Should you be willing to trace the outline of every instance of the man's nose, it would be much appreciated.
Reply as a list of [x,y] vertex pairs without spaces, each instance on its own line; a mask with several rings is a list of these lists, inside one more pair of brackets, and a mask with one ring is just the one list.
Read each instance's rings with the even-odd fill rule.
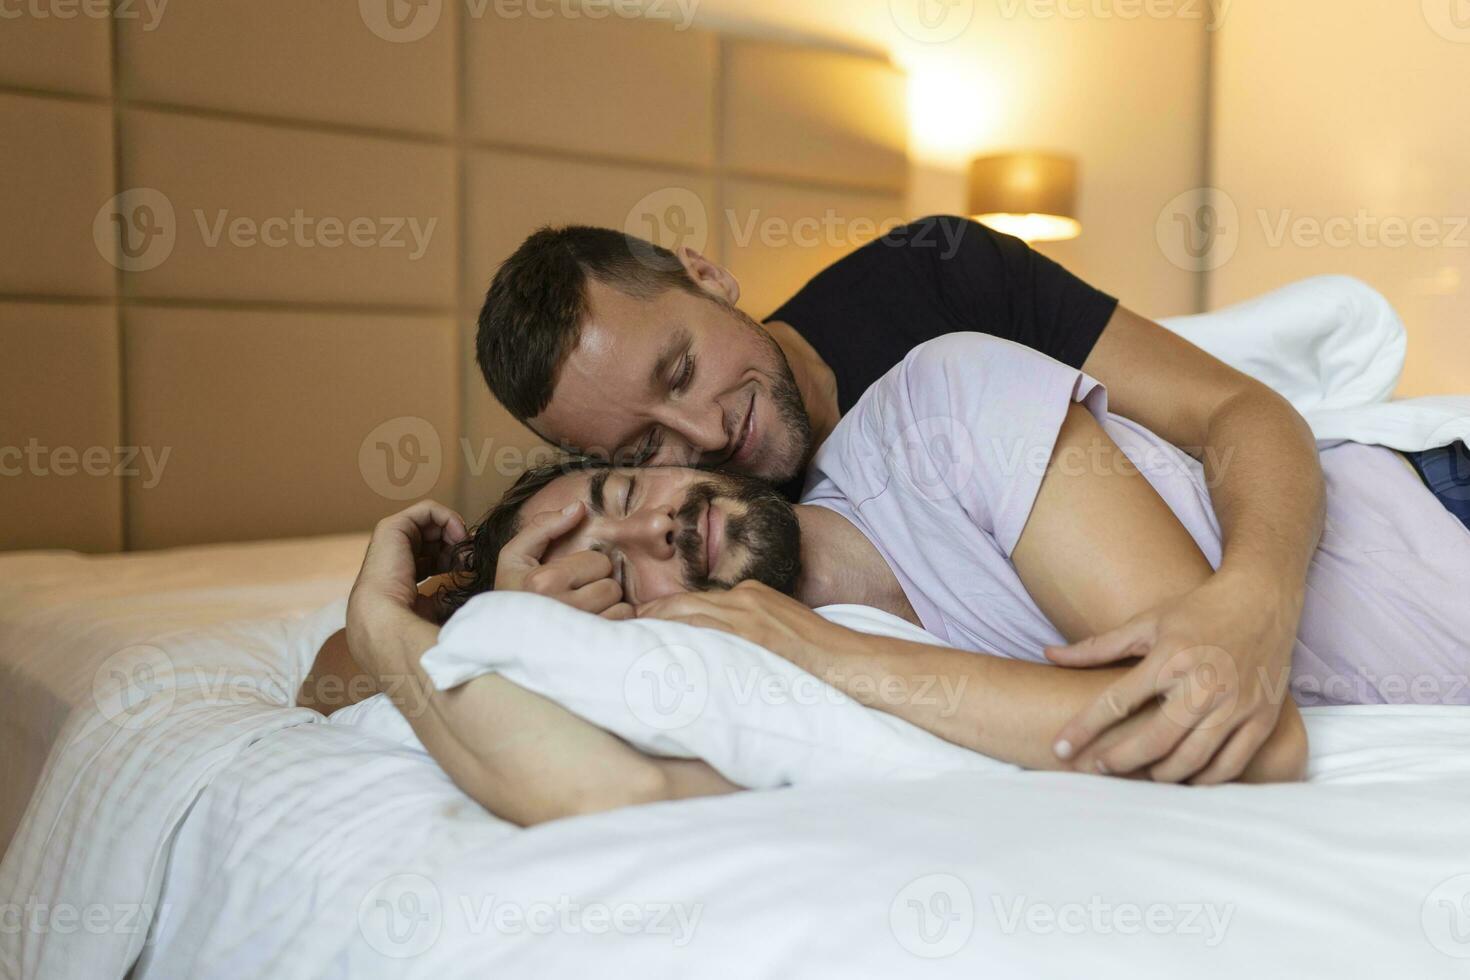
[[641,553],[657,560],[667,560],[675,555],[675,539],[678,529],[677,520],[671,509],[643,509],[619,522],[616,532],[617,544],[625,550]]
[[691,465],[697,464],[703,457],[722,455],[729,445],[729,436],[725,424],[725,414],[718,404],[712,403],[701,411],[684,415],[675,427],[690,447],[693,458]]

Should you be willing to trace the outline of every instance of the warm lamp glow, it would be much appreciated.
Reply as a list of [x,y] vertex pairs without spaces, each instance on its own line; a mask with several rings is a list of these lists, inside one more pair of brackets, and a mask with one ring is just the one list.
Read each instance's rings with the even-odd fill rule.
[[1005,88],[983,66],[936,63],[933,55],[909,66],[907,107],[911,155],[924,164],[950,170],[963,170],[973,157],[976,147],[995,143],[1001,118]]
[[1028,213],[1023,214],[1007,213],[982,213],[974,216],[976,220],[1004,234],[1013,236],[1027,242],[1068,240],[1078,237],[1081,231],[1080,223],[1074,218],[1050,214]]
[[1076,217],[1077,163],[1073,158],[1041,153],[1011,153],[978,158],[972,164],[970,178],[970,213],[983,223],[1003,233],[1012,235],[1028,242],[1065,240],[1077,237],[1082,229]]

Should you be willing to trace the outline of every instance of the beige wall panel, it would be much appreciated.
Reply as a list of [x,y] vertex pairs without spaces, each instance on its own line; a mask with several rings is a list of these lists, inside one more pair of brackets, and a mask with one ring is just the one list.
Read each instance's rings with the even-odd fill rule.
[[726,167],[745,173],[844,182],[902,192],[906,181],[905,79],[897,69],[878,59],[836,52],[800,48],[772,42],[728,40],[724,44],[722,161]]
[[[398,0],[367,0],[363,3],[276,0],[173,0],[151,29],[147,18],[120,21],[120,89],[129,98],[390,129],[450,134],[455,118],[455,4],[404,5]],[[392,27],[385,14],[395,6],[410,15],[401,30]]]
[[155,486],[128,485],[129,545],[150,548],[200,542],[308,535],[370,528],[376,520],[423,496],[447,500],[456,484],[458,460],[456,332],[449,317],[243,312],[138,306],[125,311],[126,415],[129,441],[169,455]]
[[127,472],[127,460],[120,453],[117,329],[116,311],[111,305],[0,303],[0,427],[0,550],[31,548],[67,548],[88,551],[111,551],[122,547],[120,472]]
[[0,229],[0,292],[103,297],[113,294],[117,274],[94,239],[94,221],[112,194],[112,115],[106,107],[0,93],[0,175]]
[[807,189],[756,181],[730,181],[725,188],[719,220],[725,263],[741,283],[741,308],[758,319],[766,317],[820,271],[844,255],[904,221],[902,197]]
[[476,139],[667,163],[706,165],[714,162],[714,84],[717,40],[713,34],[679,29],[677,20],[605,18],[530,17],[520,5],[503,5],[521,11],[520,16],[496,16],[496,3],[487,4],[484,16],[466,18],[466,89],[468,134]]
[[[466,161],[466,265],[462,320],[466,332],[464,378],[467,459],[481,461],[481,465],[466,465],[461,497],[468,512],[478,516],[520,472],[516,453],[538,444],[535,437],[508,416],[489,392],[473,356],[475,317],[496,268],[532,232],[544,224],[584,223],[617,228],[651,238],[668,247],[687,245],[718,256],[720,244],[712,222],[715,217],[713,180],[665,170],[576,162],[515,153],[476,151]],[[503,450],[510,465],[497,465],[495,454]]]
[[711,233],[714,210],[714,180],[669,170],[577,161],[506,152],[474,151],[466,160],[466,255],[464,304],[477,310],[496,269],[531,232],[546,224],[592,224],[623,230],[671,248],[688,245],[714,256],[718,251],[718,236]]
[[[91,95],[107,96],[111,89],[110,44],[110,24],[100,0],[93,0],[88,4],[62,8],[71,16],[57,16],[53,6],[42,3],[15,3],[6,7],[0,19],[0,84]],[[139,16],[150,20],[145,9],[140,9]]]
[[138,110],[124,114],[123,187],[156,189],[164,198],[155,210],[171,212],[172,242],[166,234],[156,238],[157,252],[145,252],[124,280],[131,296],[194,299],[259,300],[431,306],[452,305],[456,230],[454,156],[449,147],[188,117]]
[[462,513],[471,522],[478,521],[525,469],[527,465],[551,458],[551,447],[514,419],[491,395],[474,358],[475,324],[473,315],[465,315],[462,359],[465,433],[460,448],[460,483],[458,499]]
[[1357,275],[1386,295],[1404,319],[1409,337],[1407,364],[1398,393],[1403,396],[1464,392],[1470,385],[1470,159],[1470,128],[1465,123],[1463,96],[1470,91],[1470,26],[1455,18],[1454,0],[1386,4],[1375,0],[1297,0],[1291,4],[1237,3],[1219,36],[1216,124],[1216,185],[1226,194],[1234,224],[1221,224],[1213,256],[1223,263],[1210,274],[1210,306],[1229,304],[1290,281],[1325,272]]

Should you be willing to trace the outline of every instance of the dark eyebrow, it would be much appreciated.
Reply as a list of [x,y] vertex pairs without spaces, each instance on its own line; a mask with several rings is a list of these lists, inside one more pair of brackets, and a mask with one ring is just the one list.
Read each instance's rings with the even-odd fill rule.
[[605,512],[604,502],[604,488],[610,474],[609,470],[604,469],[597,472],[590,481],[589,488],[589,505],[593,514],[601,517]]
[[666,386],[666,379],[669,375],[675,362],[683,352],[687,350],[691,342],[691,336],[687,329],[681,328],[675,332],[658,356],[650,377],[650,386],[654,391]]

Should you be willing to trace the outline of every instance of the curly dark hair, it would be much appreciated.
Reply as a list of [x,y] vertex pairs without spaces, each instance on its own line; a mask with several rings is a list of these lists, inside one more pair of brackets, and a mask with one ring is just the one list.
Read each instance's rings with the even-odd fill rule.
[[500,553],[504,547],[522,528],[521,509],[528,500],[556,479],[566,474],[610,468],[611,464],[599,458],[580,455],[569,455],[525,471],[455,549],[449,581],[440,587],[434,597],[436,611],[442,622],[476,595],[493,590]]

